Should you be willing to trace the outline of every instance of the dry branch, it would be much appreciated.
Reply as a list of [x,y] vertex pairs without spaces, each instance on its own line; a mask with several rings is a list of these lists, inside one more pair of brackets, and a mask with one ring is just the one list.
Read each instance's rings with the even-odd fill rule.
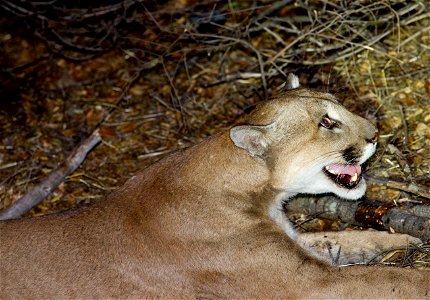
[[400,190],[414,194],[418,195],[424,198],[430,199],[430,188],[421,185],[413,182],[404,182],[392,180],[392,179],[375,176],[370,175],[366,175],[366,178],[370,181],[375,183],[382,184],[386,185],[388,187]]
[[4,220],[17,218],[31,209],[39,203],[55,189],[64,179],[66,177],[75,171],[83,161],[88,153],[101,141],[101,137],[98,128],[72,152],[68,157],[65,162],[41,182],[35,186],[32,190],[12,204],[11,206],[0,213],[0,220]]
[[430,239],[430,216],[429,211],[424,205],[422,210],[417,205],[420,214],[414,214],[412,209],[408,211],[396,207],[384,205],[377,205],[364,201],[349,201],[332,196],[316,197],[311,197],[301,196],[290,200],[284,204],[284,208],[287,212],[304,214],[332,220],[340,220],[347,223],[367,227],[371,227],[380,230],[388,230],[400,233],[405,233],[425,240]]

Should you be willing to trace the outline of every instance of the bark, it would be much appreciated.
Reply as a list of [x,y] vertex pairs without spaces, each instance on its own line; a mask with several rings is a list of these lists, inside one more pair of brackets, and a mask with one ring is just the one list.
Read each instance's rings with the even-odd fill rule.
[[285,203],[284,207],[287,212],[301,213],[331,220],[340,220],[344,222],[365,227],[369,227],[381,230],[386,230],[404,233],[426,240],[430,239],[430,209],[428,206],[418,205],[411,209],[403,209],[390,205],[379,205],[365,201],[350,201],[331,196],[315,197],[305,196],[301,196],[292,199]]

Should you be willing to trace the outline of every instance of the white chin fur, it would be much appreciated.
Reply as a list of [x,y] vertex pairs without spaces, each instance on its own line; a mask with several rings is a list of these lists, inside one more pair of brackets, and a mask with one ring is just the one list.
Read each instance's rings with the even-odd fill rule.
[[351,189],[344,188],[339,185],[335,183],[330,179],[322,172],[317,175],[313,181],[313,183],[305,187],[300,193],[318,194],[327,193],[333,193],[342,198],[350,200],[356,200],[362,197],[365,193],[366,187],[366,183],[363,177],[359,184],[355,188]]
[[336,191],[331,191],[334,193],[338,196],[345,199],[352,200],[356,200],[364,196],[366,189],[366,183],[364,179],[362,178],[360,182],[356,187],[352,189],[348,189],[340,187],[338,187]]

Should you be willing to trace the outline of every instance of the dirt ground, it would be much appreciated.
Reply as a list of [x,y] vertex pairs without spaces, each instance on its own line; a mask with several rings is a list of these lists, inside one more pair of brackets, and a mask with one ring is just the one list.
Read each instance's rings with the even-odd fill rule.
[[27,214],[33,216],[55,212],[103,198],[139,170],[174,151],[191,145],[220,130],[227,128],[249,107],[275,94],[289,72],[296,72],[305,86],[337,92],[346,107],[376,122],[381,132],[379,148],[368,167],[368,175],[384,180],[370,182],[367,198],[404,205],[430,204],[430,9],[428,1],[210,1],[137,2],[126,7],[112,5],[90,10],[84,7],[26,7],[18,15],[12,6],[2,4],[0,27],[0,208],[7,208],[63,162],[69,153],[96,128],[100,128],[104,140],[88,156],[82,165],[71,175],[44,201]]

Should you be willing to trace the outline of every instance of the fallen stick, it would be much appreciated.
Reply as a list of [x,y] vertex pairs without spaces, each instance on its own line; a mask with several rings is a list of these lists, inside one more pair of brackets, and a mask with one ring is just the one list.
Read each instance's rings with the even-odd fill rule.
[[4,220],[17,218],[31,209],[42,201],[62,182],[65,178],[76,170],[84,160],[87,154],[101,141],[101,137],[97,128],[91,135],[72,151],[63,164],[56,169],[30,191],[11,205],[11,206],[0,213],[0,220]]
[[387,186],[388,187],[400,190],[418,195],[425,198],[430,199],[430,188],[412,182],[408,183],[409,182],[403,182],[392,180],[388,178],[379,177],[370,175],[366,175],[366,179],[369,181],[379,184],[383,184]]
[[316,197],[304,196],[298,196],[284,203],[284,209],[288,212],[297,213],[301,213],[331,220],[340,220],[355,225],[374,228],[380,230],[394,231],[400,233],[404,233],[426,240],[430,239],[430,215],[427,215],[428,209],[417,209],[425,215],[417,215],[409,211],[392,206],[382,205],[378,205],[364,201],[350,201],[331,196]]
[[19,199],[6,209],[0,212],[0,220],[14,219],[25,213],[44,200],[65,178],[76,170],[83,161],[88,153],[102,140],[99,130],[102,123],[107,119],[110,114],[124,98],[127,94],[132,84],[138,80],[143,71],[151,68],[158,63],[158,60],[153,60],[142,65],[127,84],[127,85],[116,100],[113,105],[96,126],[96,128],[89,137],[73,150],[64,163],[49,175],[29,192]]

